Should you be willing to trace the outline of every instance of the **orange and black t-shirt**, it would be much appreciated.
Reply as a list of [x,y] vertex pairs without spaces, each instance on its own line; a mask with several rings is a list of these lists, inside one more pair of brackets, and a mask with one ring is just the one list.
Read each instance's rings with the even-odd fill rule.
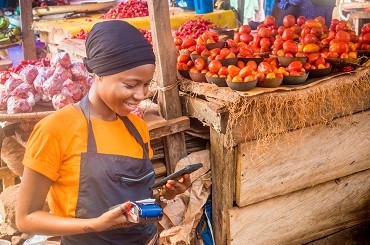
[[[83,114],[72,105],[68,105],[62,109],[41,120],[35,127],[28,141],[23,162],[25,166],[45,176],[53,181],[48,196],[48,203],[53,214],[64,217],[75,217],[75,213],[78,196],[81,152],[87,152],[87,122]],[[139,158],[143,158],[143,150],[141,146],[131,134],[120,119],[113,121],[107,121],[91,118],[93,130],[96,141],[98,153],[113,154]],[[128,117],[138,130],[145,143],[149,142],[149,133],[145,122],[140,118],[135,115],[131,114]],[[149,143],[149,157],[154,156]]]

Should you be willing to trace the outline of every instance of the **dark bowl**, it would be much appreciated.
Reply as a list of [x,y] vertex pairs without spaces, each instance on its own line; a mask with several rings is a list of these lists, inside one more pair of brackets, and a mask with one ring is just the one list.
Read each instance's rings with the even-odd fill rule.
[[333,67],[340,68],[351,65],[352,66],[356,66],[360,64],[361,59],[357,58],[358,59],[344,58],[325,58],[326,61],[330,63]]
[[190,77],[194,82],[205,83],[207,82],[205,75],[205,73],[195,73],[189,72]]
[[270,52],[261,52],[257,53],[254,53],[254,55],[257,55],[264,58],[268,58],[270,54]]
[[287,67],[291,62],[296,61],[301,61],[302,63],[302,64],[306,62],[307,58],[308,57],[283,57],[279,56],[277,57],[279,62],[280,66]]
[[187,70],[177,70],[182,77],[190,79],[189,71]]
[[226,82],[226,78],[214,77],[212,77],[206,76],[206,79],[208,83],[214,84],[218,86],[219,87],[226,87],[228,86]]
[[323,69],[313,69],[315,70],[310,69],[306,69],[307,72],[309,72],[309,77],[310,77],[314,78],[328,76],[326,75],[330,74],[332,68],[330,65],[330,67]]
[[365,56],[370,57],[370,50],[358,50],[357,52],[359,56]]
[[304,74],[306,75],[298,76],[285,76],[283,79],[283,83],[287,85],[297,85],[305,83],[306,79],[307,80],[309,73]]
[[274,88],[280,86],[283,80],[283,78],[267,78],[267,79],[265,78],[262,82],[258,82],[257,85],[260,87],[270,88]]
[[262,62],[264,58],[260,57],[262,58],[248,58],[238,57],[239,62],[240,61],[242,61],[246,64],[248,61],[252,60],[256,62],[258,66],[261,62]]
[[210,31],[218,33],[219,36],[226,35],[230,38],[233,39],[234,37],[234,30],[229,28],[221,27],[212,27],[214,28],[210,28]]
[[238,58],[234,57],[236,58],[231,58],[219,60],[221,62],[222,66],[228,67],[230,65],[236,65],[238,60]]
[[210,50],[217,48],[221,48],[220,49],[224,47],[225,45],[225,41],[219,41],[215,43],[207,43],[206,46],[207,49]]
[[247,91],[252,89],[256,87],[257,83],[257,80],[250,82],[227,82],[228,87],[229,87],[234,90],[239,91]]

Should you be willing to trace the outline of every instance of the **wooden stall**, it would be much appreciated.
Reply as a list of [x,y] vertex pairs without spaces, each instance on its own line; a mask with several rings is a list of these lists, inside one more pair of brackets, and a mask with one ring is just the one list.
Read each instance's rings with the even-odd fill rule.
[[210,127],[212,178],[213,227],[216,244],[303,244],[354,225],[370,220],[370,150],[370,63],[352,72],[333,74],[328,77],[309,81],[302,85],[281,86],[277,88],[255,88],[247,92],[238,92],[207,83],[197,83],[184,78],[180,86],[183,93],[181,99],[185,115],[196,118]]

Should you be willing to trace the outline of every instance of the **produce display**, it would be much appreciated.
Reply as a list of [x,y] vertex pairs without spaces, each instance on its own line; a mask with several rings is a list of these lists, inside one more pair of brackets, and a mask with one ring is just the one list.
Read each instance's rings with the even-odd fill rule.
[[19,27],[9,27],[10,23],[9,19],[6,17],[0,16],[0,45],[7,45],[9,44],[19,42],[17,41],[21,40],[21,31]]
[[92,79],[84,66],[81,62],[72,63],[68,53],[62,52],[53,56],[50,61],[46,59],[31,61],[24,61],[16,67],[10,69],[2,74],[5,89],[0,90],[0,110],[6,110],[8,114],[32,112],[32,108],[40,101],[47,102],[51,102],[55,109],[59,109],[68,104],[79,101],[87,92],[90,87]]
[[278,26],[275,22],[275,17],[267,16],[263,23],[258,26],[256,31],[252,31],[249,25],[243,25],[234,30],[233,36],[218,35],[223,32],[218,28],[202,32],[190,27],[188,31],[178,32],[174,40],[179,53],[177,61],[177,70],[185,77],[189,76],[193,80],[197,82],[209,82],[221,86],[228,86],[235,90],[244,91],[254,88],[252,84],[236,86],[231,83],[253,83],[258,82],[256,86],[269,87],[275,87],[282,83],[289,85],[295,85],[304,83],[308,77],[319,77],[328,75],[331,71],[350,71],[356,68],[359,61],[358,50],[370,50],[370,23],[361,28],[361,35],[357,36],[346,21],[332,20],[329,27],[325,26],[325,19],[321,16],[311,20],[307,20],[302,15],[296,19],[293,15],[286,15],[283,20],[283,26]]
[[141,17],[148,16],[149,14],[148,9],[148,5],[146,0],[129,0],[126,2],[122,2],[113,8],[112,8],[106,13],[100,16],[101,19],[119,19],[128,18]]
[[205,19],[201,18],[197,18],[199,19],[186,21],[179,29],[175,30],[174,35],[175,33],[175,37],[185,37],[195,39],[197,38],[206,31],[207,31],[211,28],[216,26],[210,22],[212,21]]
[[[72,36],[72,39],[77,39],[86,40],[87,36],[89,32],[84,30],[85,29],[81,29],[79,32]],[[151,31],[147,30],[144,30],[140,29],[139,30],[144,36],[148,41],[148,42],[152,44],[152,35]]]
[[32,3],[32,7],[41,7],[52,6],[56,6],[69,5],[70,4],[68,0],[33,0]]

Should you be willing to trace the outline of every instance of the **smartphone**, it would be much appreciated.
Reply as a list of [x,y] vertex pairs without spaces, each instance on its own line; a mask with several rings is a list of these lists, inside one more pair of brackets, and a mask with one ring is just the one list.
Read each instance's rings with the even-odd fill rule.
[[181,179],[184,174],[189,174],[197,170],[202,167],[203,167],[203,164],[201,163],[194,163],[196,164],[192,164],[188,165],[181,169],[171,174],[165,178],[158,182],[154,184],[151,188],[153,189],[161,187],[165,184],[166,184],[168,180],[177,180]]

